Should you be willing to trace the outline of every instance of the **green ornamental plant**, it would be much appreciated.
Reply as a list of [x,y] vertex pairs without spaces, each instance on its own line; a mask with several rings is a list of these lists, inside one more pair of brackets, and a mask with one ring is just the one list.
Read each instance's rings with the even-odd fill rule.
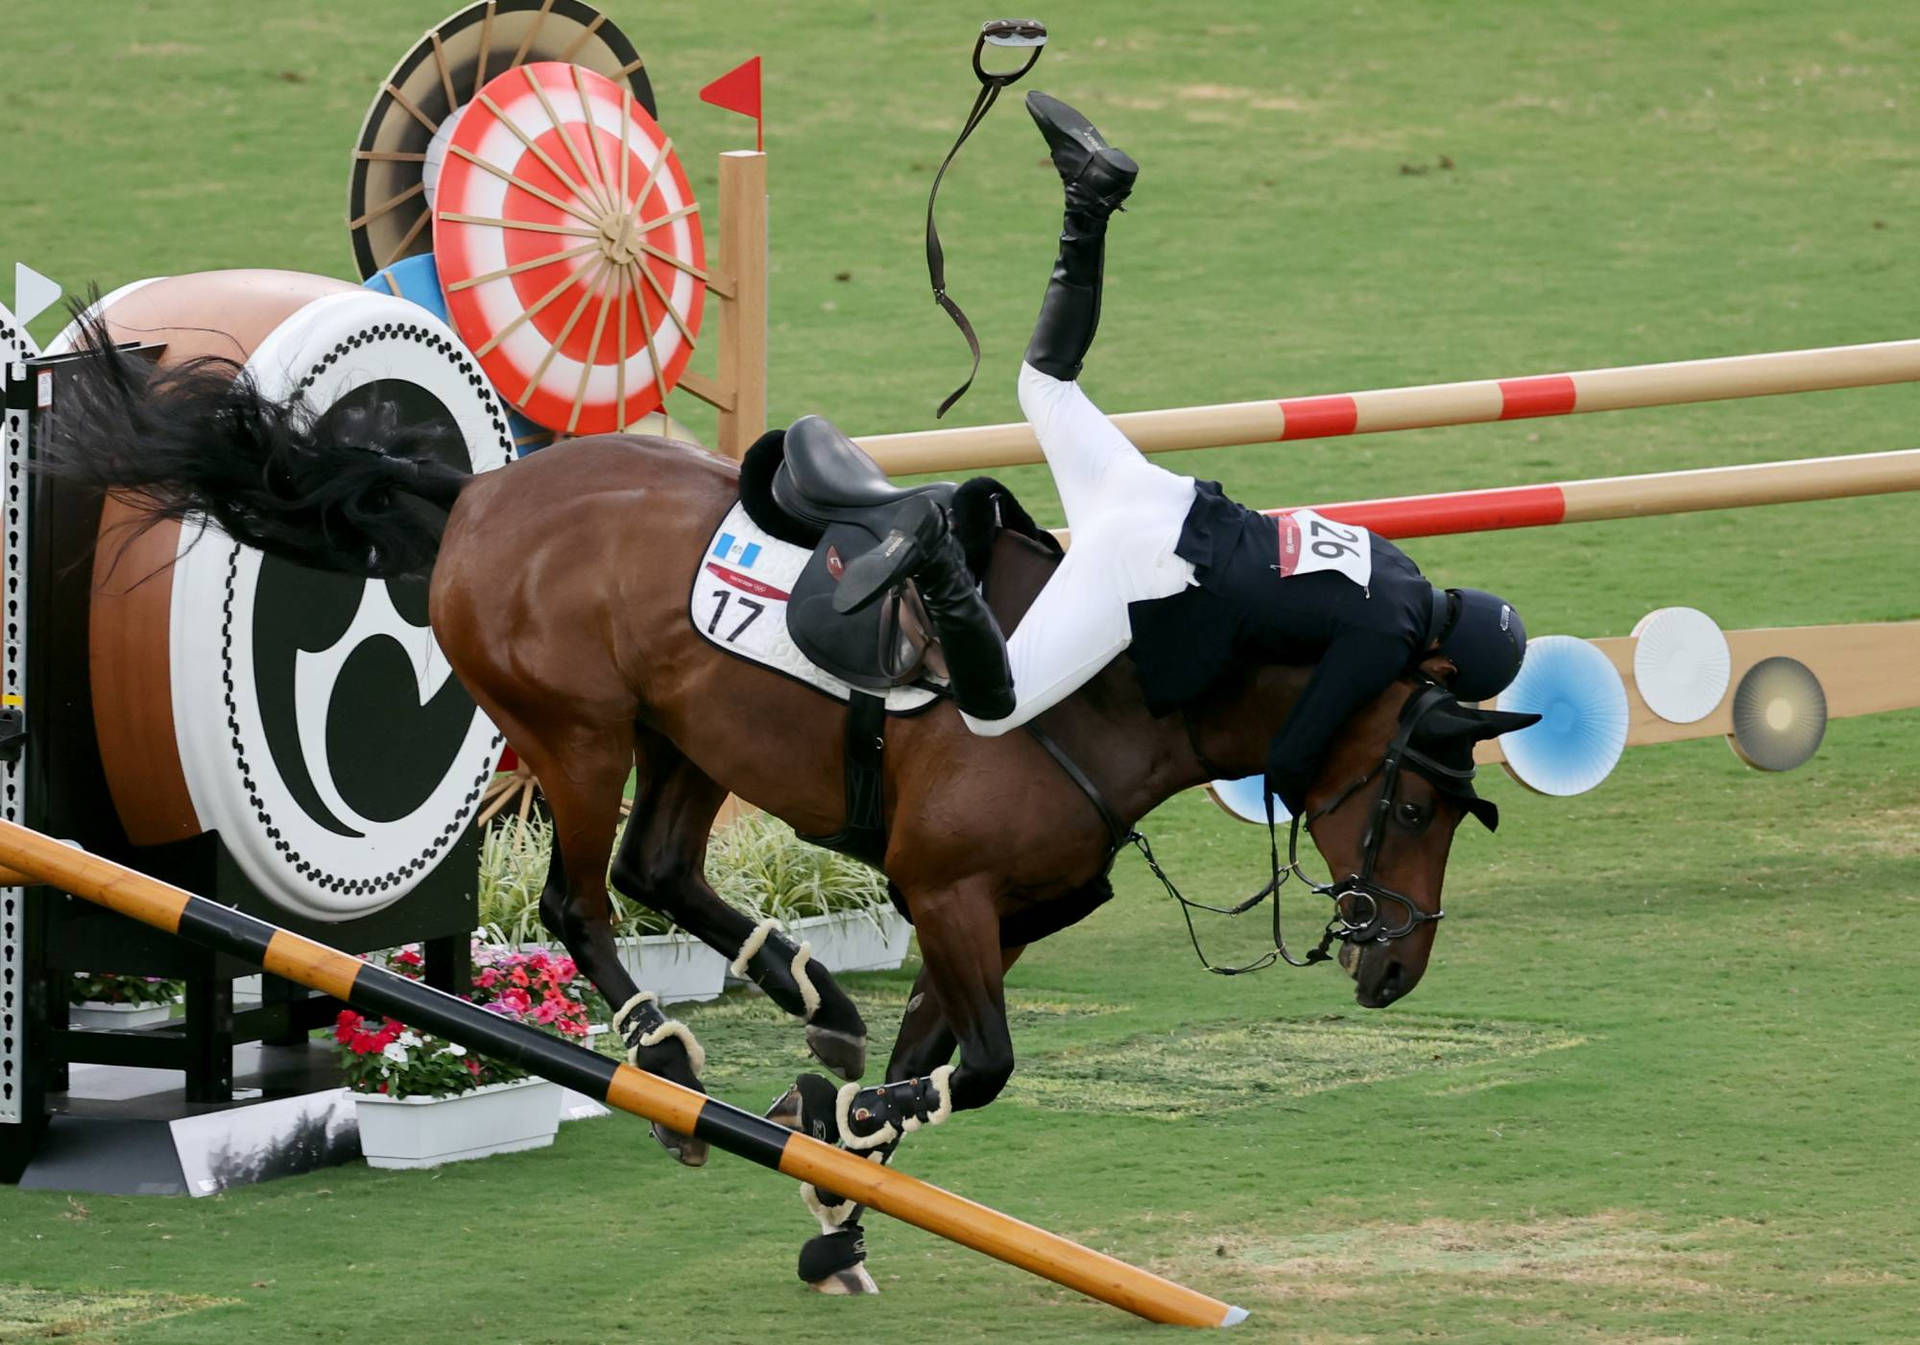
[[[860,862],[802,841],[788,825],[769,815],[757,812],[714,832],[708,846],[707,877],[721,898],[756,919],[774,918],[788,924],[807,917],[852,912],[877,921],[889,905],[885,877]],[[490,938],[512,947],[552,941],[540,920],[539,904],[552,846],[552,824],[537,818],[503,817],[488,828],[482,845],[479,890],[480,919]],[[634,937],[675,932],[673,922],[651,909],[613,895],[616,935]]]
[[178,979],[105,973],[74,973],[69,983],[68,997],[71,1004],[91,1003],[142,1006],[170,1005],[182,996],[185,984]]

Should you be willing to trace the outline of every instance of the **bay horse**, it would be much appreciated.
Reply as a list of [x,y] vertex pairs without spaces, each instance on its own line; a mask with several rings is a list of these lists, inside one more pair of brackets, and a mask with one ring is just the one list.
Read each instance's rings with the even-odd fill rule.
[[[81,320],[91,374],[62,400],[47,468],[135,501],[158,517],[210,519],[234,539],[304,564],[375,578],[430,574],[430,627],[462,684],[544,785],[557,839],[540,911],[606,1001],[639,1066],[698,1089],[703,1050],[683,1026],[664,1017],[615,957],[607,878],[626,897],[654,908],[727,956],[805,1026],[812,1053],[844,1079],[863,1073],[867,1030],[848,996],[788,939],[721,901],[703,876],[709,828],[729,791],[811,835],[842,825],[845,706],[820,692],[719,651],[691,627],[686,598],[715,527],[738,498],[739,468],[695,447],[637,434],[584,437],[473,476],[437,458],[431,433],[382,414],[267,401],[232,362],[206,358],[154,371],[116,345],[99,320]],[[992,1103],[1015,1070],[1002,979],[1028,942],[1074,923],[1105,899],[1116,834],[1036,736],[974,737],[945,703],[886,725],[884,869],[917,927],[922,961],[881,1087],[838,1092],[843,1142],[848,1113],[898,1119],[882,1157],[902,1132]],[[1307,799],[1308,833],[1333,874],[1362,875],[1408,908],[1398,929],[1342,949],[1359,1004],[1379,1008],[1412,991],[1429,961],[1450,842],[1467,806],[1439,773],[1396,769],[1410,700],[1431,698],[1431,683],[1411,672],[1346,725]],[[1044,731],[1084,773],[1125,829],[1173,795],[1214,778],[1253,775],[1312,672],[1311,666],[1255,667],[1176,715],[1153,717],[1124,655],[1042,719]],[[1010,630],[1058,558],[1010,529],[995,541],[987,591],[1003,627]],[[1471,742],[1529,723],[1444,698],[1427,732],[1470,763]],[[813,1192],[825,1240],[857,1231],[857,1208]],[[1367,922],[1368,888],[1326,889],[1352,928]],[[704,1162],[705,1141],[655,1130],[683,1164]],[[614,848],[628,772],[636,773],[631,820]]]

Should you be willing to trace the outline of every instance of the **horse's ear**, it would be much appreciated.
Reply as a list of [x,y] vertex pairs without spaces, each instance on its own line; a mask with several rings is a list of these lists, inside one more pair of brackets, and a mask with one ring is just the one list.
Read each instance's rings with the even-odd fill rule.
[[1540,714],[1528,712],[1511,712],[1496,710],[1474,710],[1473,715],[1479,722],[1474,734],[1476,740],[1489,739],[1530,727],[1543,719]]
[[1420,722],[1420,735],[1431,740],[1479,741],[1522,729],[1538,722],[1542,716],[1537,714],[1490,710],[1468,705],[1443,705],[1428,713]]

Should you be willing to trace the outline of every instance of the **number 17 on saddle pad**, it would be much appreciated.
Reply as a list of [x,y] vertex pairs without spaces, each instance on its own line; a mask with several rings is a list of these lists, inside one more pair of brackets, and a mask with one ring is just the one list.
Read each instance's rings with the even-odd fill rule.
[[[847,700],[853,688],[812,662],[793,640],[787,620],[792,591],[811,555],[807,549],[779,540],[757,526],[737,502],[722,520],[702,557],[689,597],[689,618],[697,631],[724,651],[791,677],[841,701]],[[886,692],[887,711],[902,714],[925,707],[935,699],[935,692],[922,687],[900,686]]]

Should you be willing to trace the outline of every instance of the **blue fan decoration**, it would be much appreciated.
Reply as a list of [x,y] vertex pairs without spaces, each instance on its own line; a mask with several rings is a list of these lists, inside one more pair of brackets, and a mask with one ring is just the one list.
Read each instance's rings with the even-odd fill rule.
[[[364,288],[401,297],[424,308],[452,327],[435,260],[430,252],[408,257],[376,272],[362,284]],[[508,419],[516,456],[523,456],[551,444],[556,437],[553,431],[537,424],[509,407]]]
[[[1256,774],[1238,779],[1213,781],[1207,787],[1209,795],[1218,806],[1240,820],[1263,825],[1267,821],[1263,796],[1264,775]],[[1292,814],[1276,794],[1273,798],[1275,822],[1288,822]]]
[[1541,722],[1500,739],[1509,773],[1525,787],[1547,795],[1570,796],[1592,790],[1610,773],[1625,749],[1629,720],[1628,698],[1621,676],[1603,652],[1592,643],[1571,636],[1549,635],[1530,640],[1519,675],[1496,702],[1501,710],[1541,714]]

